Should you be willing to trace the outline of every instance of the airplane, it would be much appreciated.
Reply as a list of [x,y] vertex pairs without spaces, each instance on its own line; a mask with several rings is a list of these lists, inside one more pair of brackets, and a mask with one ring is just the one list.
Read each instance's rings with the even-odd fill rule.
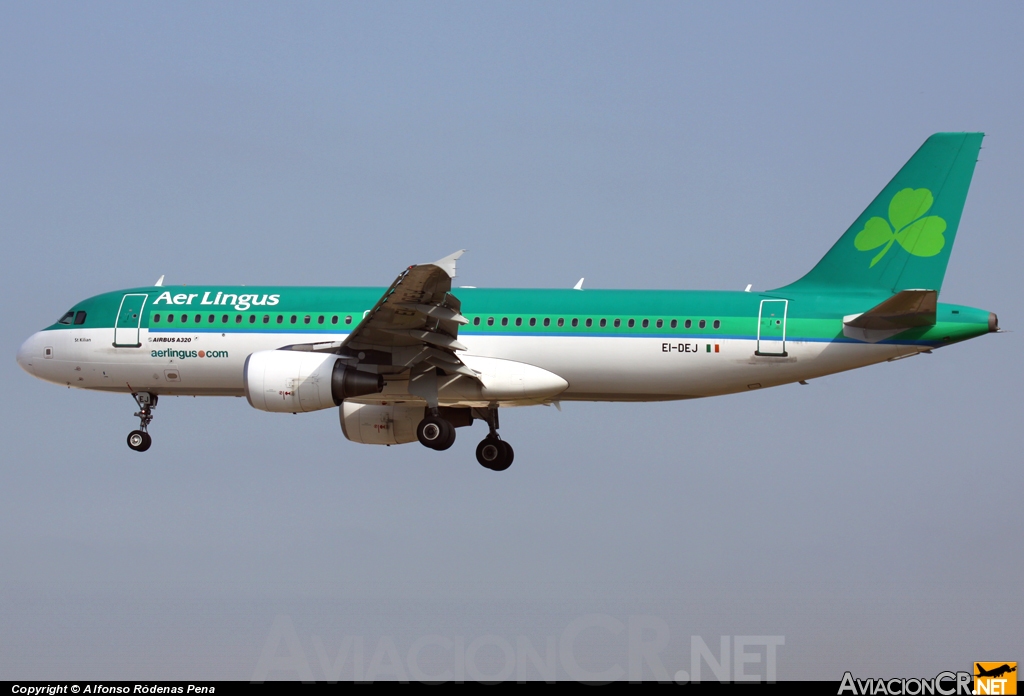
[[1007,662],[990,670],[987,670],[981,667],[979,663],[975,663],[975,666],[978,671],[974,676],[979,677],[988,677],[999,678],[1006,674],[1011,673],[1016,671],[1016,666],[1011,667]]
[[461,250],[433,263],[408,266],[388,288],[328,287],[163,286],[163,276],[156,285],[109,292],[76,303],[58,321],[28,338],[17,353],[18,364],[32,376],[64,386],[133,395],[140,424],[127,438],[130,449],[146,452],[153,441],[148,431],[159,396],[245,396],[253,408],[276,413],[299,413],[337,407],[343,436],[361,444],[393,445],[416,442],[439,452],[452,446],[456,430],[482,420],[489,430],[475,451],[480,465],[499,472],[511,466],[515,451],[499,434],[498,409],[570,401],[648,402],[688,399],[759,390],[916,355],[1000,330],[995,313],[937,301],[984,134],[938,133],[930,136],[814,268],[796,281],[769,291],[602,290],[572,289],[500,289],[451,287]]

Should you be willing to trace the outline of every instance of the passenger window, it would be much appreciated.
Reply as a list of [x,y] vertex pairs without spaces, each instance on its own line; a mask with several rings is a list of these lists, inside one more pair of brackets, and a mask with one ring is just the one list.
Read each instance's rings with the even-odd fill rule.
[[278,324],[282,324],[283,322],[283,315],[277,315],[276,322]]
[[159,314],[155,314],[153,318],[155,324],[160,322],[161,315]]
[[606,319],[602,318],[599,323],[601,328],[605,328],[606,326]]
[[264,315],[263,319],[263,323],[266,324],[268,324],[270,319],[269,315]]
[[345,320],[345,324],[351,324],[352,322],[352,316],[348,315],[350,316],[346,316]]
[[182,314],[180,318],[180,321],[183,323],[187,323],[188,317],[186,314]]
[[530,318],[529,323],[530,326],[532,327],[536,325],[536,318]]
[[573,327],[577,327],[579,322],[577,318],[573,318],[571,321],[572,328]]
[[699,327],[700,329],[704,329],[706,326],[706,321],[702,319],[702,320],[699,321]]
[[713,323],[713,328],[718,329],[720,328],[721,324],[720,320],[715,320]]
[[522,319],[521,317],[517,317],[515,321],[515,324],[517,327],[522,326]]
[[564,320],[563,318],[559,318],[557,321],[558,328],[559,327],[563,327],[564,325]]
[[337,315],[333,315],[331,321],[332,325],[336,325],[338,322],[338,317]]
[[660,328],[659,329],[663,328],[663,320],[659,319],[656,322],[656,328]]
[[215,323],[215,315],[212,315],[212,314],[208,316],[208,322],[212,324],[213,323]]
[[487,320],[487,325],[489,326],[493,326],[494,324],[494,319],[493,317],[489,317]]
[[309,324],[311,320],[311,319],[310,315],[306,315],[304,318],[304,324]]
[[649,321],[648,319],[644,319],[643,321],[642,319],[642,327],[644,328],[648,328],[649,326]]
[[629,319],[628,322],[628,326],[629,328],[633,328],[635,325],[635,320],[633,319]]
[[614,328],[620,328],[621,324],[621,320],[617,318],[613,321]]
[[670,321],[670,328],[675,329],[676,329],[678,325],[678,321],[674,319]]
[[294,325],[297,321],[297,316],[295,315],[291,315],[290,319],[290,323]]
[[585,323],[586,327],[588,328],[592,327],[593,321],[592,319],[588,318]]
[[167,317],[167,322],[169,323],[173,323],[175,319],[174,315],[173,314],[169,314]]
[[479,326],[480,324],[480,317],[475,317],[473,321],[473,323],[475,326]]
[[507,317],[503,317],[501,321],[501,325],[503,326],[507,326],[508,324],[508,319]]
[[322,315],[321,314],[318,318],[318,324],[324,324],[324,316]]
[[550,326],[550,318],[545,318],[543,321],[543,325],[546,327]]
[[222,323],[227,323],[228,321],[228,315],[223,315],[222,318]]
[[254,324],[256,319],[256,315],[252,314],[254,315],[249,315],[249,322],[250,324]]
[[195,314],[195,323],[201,323],[202,319],[201,315],[197,314],[196,316]]
[[68,311],[64,316],[59,319],[57,323],[64,325],[71,325],[75,315],[74,311]]
[[686,319],[684,324],[684,328],[689,329],[692,325],[692,321],[688,319]]
[[241,314],[237,314],[235,320],[236,324],[240,324],[242,321],[242,316]]

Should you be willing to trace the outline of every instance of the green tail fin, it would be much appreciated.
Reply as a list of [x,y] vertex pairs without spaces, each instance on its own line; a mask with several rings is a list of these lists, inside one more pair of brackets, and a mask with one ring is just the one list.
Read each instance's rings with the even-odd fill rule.
[[815,292],[854,291],[895,293],[907,289],[940,290],[983,137],[983,133],[939,133],[931,136],[926,141],[816,266],[801,279],[778,290],[795,290]]

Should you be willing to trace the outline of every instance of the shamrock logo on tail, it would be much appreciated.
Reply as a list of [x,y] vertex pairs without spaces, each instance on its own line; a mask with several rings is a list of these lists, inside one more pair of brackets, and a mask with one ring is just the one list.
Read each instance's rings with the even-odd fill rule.
[[943,234],[946,228],[946,221],[938,216],[923,217],[933,205],[933,194],[927,189],[913,189],[907,188],[896,193],[889,204],[888,221],[880,217],[872,217],[867,221],[863,230],[858,233],[854,241],[855,247],[862,252],[885,246],[872,260],[869,267],[873,267],[889,250],[894,242],[898,242],[910,254],[922,257],[934,256],[941,251],[945,243]]

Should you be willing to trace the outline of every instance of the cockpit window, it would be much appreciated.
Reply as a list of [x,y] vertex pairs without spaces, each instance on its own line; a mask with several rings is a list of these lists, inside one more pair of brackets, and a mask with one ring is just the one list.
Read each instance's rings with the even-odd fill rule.
[[78,311],[75,316],[74,323],[76,325],[81,325],[85,323],[86,317],[86,311]]
[[71,325],[75,314],[74,311],[68,311],[57,323],[65,325]]

